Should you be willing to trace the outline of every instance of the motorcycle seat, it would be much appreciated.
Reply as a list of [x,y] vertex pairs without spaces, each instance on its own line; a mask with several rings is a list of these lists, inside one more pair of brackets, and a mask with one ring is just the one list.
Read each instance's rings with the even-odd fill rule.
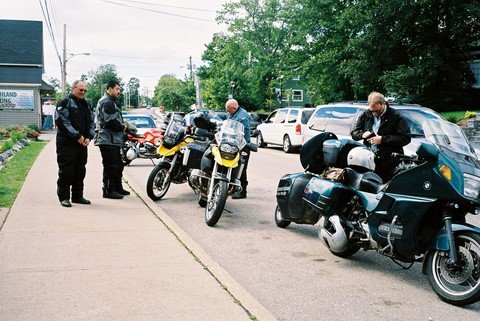
[[366,172],[362,173],[355,170],[347,166],[344,170],[344,177],[345,183],[353,188],[364,192],[376,194],[382,190],[386,184],[384,184],[381,178],[376,174],[372,172]]

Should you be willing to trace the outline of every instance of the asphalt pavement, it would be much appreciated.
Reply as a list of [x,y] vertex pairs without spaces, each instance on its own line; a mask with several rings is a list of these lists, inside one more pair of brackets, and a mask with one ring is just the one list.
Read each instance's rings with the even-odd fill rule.
[[0,233],[0,321],[50,320],[227,320],[276,320],[274,316],[262,306],[177,225],[167,214],[153,204],[151,200],[142,198],[137,192],[143,187],[136,186],[125,176],[125,187],[133,193],[121,200],[102,199],[101,182],[102,172],[101,157],[97,147],[90,145],[84,196],[92,201],[91,205],[74,204],[71,208],[60,207],[56,194],[57,165],[56,161],[54,133],[41,134],[40,139],[50,140],[33,165],[19,194],[8,214]]

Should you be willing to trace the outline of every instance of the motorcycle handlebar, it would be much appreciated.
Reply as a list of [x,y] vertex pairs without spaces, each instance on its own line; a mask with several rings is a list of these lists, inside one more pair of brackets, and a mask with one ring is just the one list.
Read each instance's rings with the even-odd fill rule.
[[422,162],[418,159],[417,155],[408,155],[397,153],[392,153],[391,156],[396,159],[401,160],[409,161],[412,162],[419,163]]

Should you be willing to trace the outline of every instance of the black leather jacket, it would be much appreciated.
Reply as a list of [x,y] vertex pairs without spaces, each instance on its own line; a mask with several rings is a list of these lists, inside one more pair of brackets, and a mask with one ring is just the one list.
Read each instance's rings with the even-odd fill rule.
[[69,94],[61,99],[56,105],[55,118],[55,123],[58,128],[57,133],[57,143],[62,143],[66,144],[71,143],[77,143],[77,140],[82,136],[91,140],[93,139],[95,132],[94,115],[91,107],[86,100],[77,98],[73,94]]
[[[406,121],[402,115],[397,111],[389,106],[387,108],[385,112],[381,117],[380,126],[377,135],[382,136],[381,144],[377,146],[378,148],[377,156],[380,158],[390,158],[391,152],[403,153],[403,147],[411,142],[410,130]],[[351,134],[352,138],[357,141],[362,139],[362,134],[367,131],[373,132],[372,128],[374,121],[372,112],[370,110],[366,110],[359,118]],[[365,139],[364,142],[365,146],[371,146]]]

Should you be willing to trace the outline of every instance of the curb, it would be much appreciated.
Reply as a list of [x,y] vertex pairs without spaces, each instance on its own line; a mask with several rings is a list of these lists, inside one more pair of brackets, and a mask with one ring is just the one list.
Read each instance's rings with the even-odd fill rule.
[[123,177],[126,182],[133,190],[138,198],[147,206],[155,217],[162,223],[195,258],[218,282],[246,312],[252,320],[267,321],[279,321],[264,307],[243,287],[225,270],[202,248],[179,226],[175,223],[171,217],[152,200],[146,194],[143,189],[136,185],[125,173]]

